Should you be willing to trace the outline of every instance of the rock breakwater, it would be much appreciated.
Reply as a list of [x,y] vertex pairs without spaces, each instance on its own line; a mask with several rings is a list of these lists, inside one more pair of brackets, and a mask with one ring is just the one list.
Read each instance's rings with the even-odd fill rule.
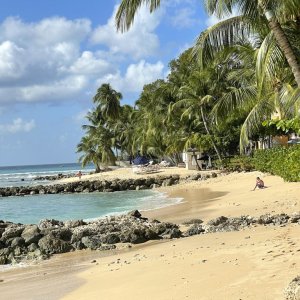
[[143,218],[139,211],[134,211],[126,215],[114,216],[89,222],[81,220],[72,221],[42,220],[37,224],[26,225],[4,221],[0,221],[0,264],[16,263],[23,260],[38,259],[44,259],[54,254],[84,249],[99,250],[106,250],[115,249],[117,243],[128,243],[133,244],[142,243],[150,240],[169,239],[186,237],[201,234],[207,234],[217,232],[237,231],[250,226],[284,226],[290,223],[296,223],[300,224],[300,213],[296,213],[291,215],[283,214],[271,215],[267,214],[259,217],[244,216],[233,218],[229,218],[222,216],[215,219],[211,220],[205,224],[199,219],[194,219],[185,223],[185,230],[181,229],[177,224],[161,222],[157,220],[150,220]]
[[211,177],[217,177],[216,173],[202,175],[198,174],[182,178],[178,175],[162,176],[149,177],[143,178],[119,180],[121,179],[107,180],[101,180],[103,181],[96,180],[92,181],[88,180],[76,181],[62,184],[40,185],[32,186],[10,187],[0,188],[0,197],[33,195],[38,194],[61,194],[78,193],[105,192],[109,192],[131,190],[139,190],[156,188],[158,187],[176,185],[181,181],[194,180],[204,180]]

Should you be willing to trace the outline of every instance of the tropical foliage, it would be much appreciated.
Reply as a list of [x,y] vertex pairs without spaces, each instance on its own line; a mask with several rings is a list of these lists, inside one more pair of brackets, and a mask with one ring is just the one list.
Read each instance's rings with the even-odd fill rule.
[[[93,162],[99,171],[101,166],[115,163],[117,156],[134,156],[138,151],[153,157],[163,157],[167,156],[175,162],[180,162],[180,153],[189,148],[198,148],[213,155],[219,162],[224,163],[224,157],[244,153],[250,142],[261,137],[286,133],[300,133],[300,88],[300,70],[297,58],[300,54],[300,0],[277,1],[259,0],[204,0],[208,14],[214,14],[222,19],[215,25],[200,33],[195,45],[170,62],[170,71],[167,79],[159,79],[145,86],[139,98],[135,100],[134,106],[119,104],[123,96],[107,83],[100,86],[93,100],[95,107],[86,115],[89,124],[82,126],[86,133],[78,146],[78,152],[82,153],[81,160],[83,164]],[[151,13],[160,6],[160,0],[122,0],[116,16],[116,25],[119,30],[124,31],[129,29],[139,8],[146,4]]]
[[287,147],[280,147],[271,149],[263,150],[265,151],[260,150],[255,152],[254,159],[254,164],[256,169],[264,172],[268,172],[272,174],[277,175],[281,177],[286,181],[300,181],[300,163],[299,165],[300,157],[300,146],[297,145],[286,148]]

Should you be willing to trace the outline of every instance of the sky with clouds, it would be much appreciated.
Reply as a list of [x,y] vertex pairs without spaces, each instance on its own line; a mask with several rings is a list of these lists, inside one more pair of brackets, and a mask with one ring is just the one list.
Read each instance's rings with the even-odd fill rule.
[[0,166],[75,162],[79,158],[75,148],[82,136],[81,125],[85,123],[84,117],[88,109],[92,107],[92,98],[101,83],[109,83],[124,96],[121,104],[133,104],[141,92],[143,85],[160,78],[164,78],[168,72],[168,63],[188,47],[192,46],[198,34],[215,20],[206,16],[200,0],[164,0],[159,10],[150,15],[146,8],[141,9],[130,31],[123,34],[116,32],[114,18],[119,1],[115,0],[91,0],[87,1],[77,0],[2,0],[0,15]]

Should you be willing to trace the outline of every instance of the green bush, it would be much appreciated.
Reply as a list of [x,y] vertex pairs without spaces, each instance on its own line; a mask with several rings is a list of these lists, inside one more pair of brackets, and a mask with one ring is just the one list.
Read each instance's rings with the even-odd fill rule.
[[255,169],[264,172],[268,172],[274,175],[277,175],[283,178],[285,181],[296,182],[300,181],[300,148],[299,144],[294,146],[284,147],[271,148],[273,149],[259,150],[255,151],[254,156],[254,161]]
[[224,168],[229,171],[249,171],[254,170],[255,166],[254,165],[253,158],[252,158],[248,156],[236,156],[234,157],[229,159],[225,159],[222,161],[223,165]]

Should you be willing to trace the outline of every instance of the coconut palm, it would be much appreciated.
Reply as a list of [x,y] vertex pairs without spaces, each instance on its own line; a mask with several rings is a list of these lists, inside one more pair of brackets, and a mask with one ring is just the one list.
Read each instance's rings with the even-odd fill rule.
[[110,85],[105,83],[101,85],[93,99],[94,103],[96,103],[98,106],[103,115],[106,119],[115,120],[118,118],[120,111],[120,101],[122,98],[122,94],[114,90]]
[[80,157],[78,161],[82,163],[82,167],[84,167],[88,164],[92,162],[95,166],[96,169],[95,172],[98,173],[100,172],[100,168],[101,158],[98,152],[97,151],[97,144],[95,143],[95,139],[89,135],[82,137],[82,138],[80,142],[77,146],[77,153],[83,153]]
[[[299,11],[300,1],[298,0],[272,1],[268,0],[205,0],[205,2],[208,13],[217,15],[218,18],[227,17],[236,9],[241,16],[235,17],[228,20],[224,21],[218,25],[218,32],[215,34],[213,43],[218,43],[223,46],[227,44],[232,40],[237,40],[238,35],[243,32],[252,31],[253,27],[262,26],[268,24],[279,46],[283,52],[288,63],[293,73],[298,86],[300,88],[300,65],[297,60],[296,54],[288,38],[279,21],[286,22],[286,21],[295,20],[300,24],[300,15]],[[122,0],[116,16],[116,27],[123,32],[129,29],[139,8],[143,5],[147,5],[151,13],[160,6],[160,0]],[[208,34],[202,34],[198,42],[198,46],[203,44],[203,40],[205,36],[212,42],[212,33]],[[266,17],[263,19],[261,15],[262,14]],[[209,30],[211,32],[214,27]]]
[[134,21],[135,16],[137,12],[142,5],[145,5],[149,7],[150,14],[160,6],[160,0],[122,0],[116,15],[116,25],[117,29],[122,31],[123,32],[128,30],[133,23]]
[[268,25],[271,32],[293,72],[294,77],[299,88],[300,86],[300,65],[296,58],[298,50],[293,47],[288,38],[291,32],[287,32],[281,24],[291,21],[298,20],[300,15],[299,10],[300,0],[273,1],[267,0],[205,0],[206,8],[209,14],[215,14],[217,17],[222,18],[230,16],[235,9],[239,15],[220,22],[210,28],[200,35],[197,42],[196,51],[199,50],[206,58],[210,56],[213,51],[223,49],[228,45],[232,45],[236,43],[240,37],[247,35],[251,38],[255,37],[256,32],[266,30],[266,25]]
[[[229,57],[233,57],[236,64],[227,75],[227,91],[218,100],[212,110],[212,115],[217,122],[223,122],[224,117],[238,113],[241,115],[247,114],[241,128],[240,139],[240,149],[243,150],[248,144],[249,138],[255,135],[259,130],[263,121],[271,118],[272,114],[276,113],[282,118],[292,117],[295,112],[295,106],[299,99],[300,91],[291,84],[291,75],[290,68],[286,68],[284,62],[276,63],[272,62],[273,52],[279,51],[277,45],[269,41],[270,35],[260,43],[260,48],[253,48],[252,43],[242,43],[238,46],[234,47],[228,53]],[[227,61],[224,56],[223,61]]]
[[179,93],[181,99],[174,104],[173,107],[184,107],[183,112],[181,118],[184,118],[186,116],[193,119],[197,122],[201,120],[205,129],[206,133],[209,138],[212,145],[220,162],[222,161],[221,156],[210,129],[208,118],[208,109],[212,107],[213,103],[215,102],[222,87],[221,79],[219,76],[219,70],[213,67],[205,70],[198,71],[194,71],[191,75],[187,82],[180,88]]

